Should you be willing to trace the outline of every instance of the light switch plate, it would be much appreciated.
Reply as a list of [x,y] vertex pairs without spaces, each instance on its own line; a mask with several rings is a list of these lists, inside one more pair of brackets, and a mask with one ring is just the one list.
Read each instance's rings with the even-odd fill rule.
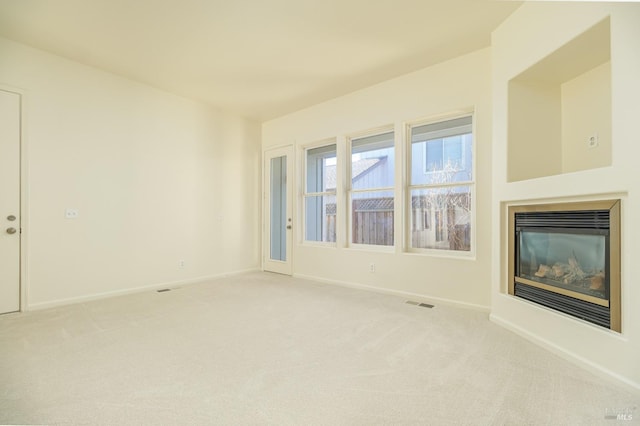
[[65,211],[65,217],[68,219],[74,219],[78,218],[79,214],[79,213],[78,209],[67,208]]

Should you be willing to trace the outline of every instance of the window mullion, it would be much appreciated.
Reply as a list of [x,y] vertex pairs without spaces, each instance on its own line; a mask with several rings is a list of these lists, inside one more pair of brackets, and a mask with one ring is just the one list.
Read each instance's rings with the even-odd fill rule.
[[321,196],[335,196],[336,194],[335,190],[331,192],[316,192],[304,193],[305,198],[306,197]]
[[443,188],[447,187],[466,186],[472,186],[476,183],[472,181],[461,181],[459,182],[451,182],[435,184],[419,184],[409,185],[409,189],[424,189]]
[[376,188],[357,189],[351,188],[350,191],[352,193],[358,193],[375,192],[390,191],[394,191],[395,187],[379,187],[381,188],[376,187]]

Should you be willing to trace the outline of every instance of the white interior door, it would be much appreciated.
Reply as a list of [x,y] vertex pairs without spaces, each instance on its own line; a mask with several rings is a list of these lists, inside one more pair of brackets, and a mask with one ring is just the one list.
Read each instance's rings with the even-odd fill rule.
[[0,90],[0,314],[19,311],[20,309],[20,184],[20,95],[16,93]]
[[293,185],[293,148],[290,146],[271,150],[265,152],[264,177],[265,200],[264,207],[264,223],[263,270],[290,275],[292,274],[292,254],[293,238],[292,207]]

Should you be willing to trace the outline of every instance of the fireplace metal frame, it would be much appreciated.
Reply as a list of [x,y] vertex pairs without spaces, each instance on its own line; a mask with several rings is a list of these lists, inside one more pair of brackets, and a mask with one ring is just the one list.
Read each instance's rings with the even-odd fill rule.
[[[606,200],[579,202],[571,202],[544,204],[512,205],[508,207],[508,294],[516,296],[515,288],[517,280],[519,285],[525,285],[552,292],[608,308],[609,312],[609,329],[621,333],[621,238],[620,199]],[[516,213],[527,212],[581,211],[579,210],[609,210],[609,257],[608,261],[609,269],[609,297],[608,301],[584,294],[547,285],[520,277],[516,277],[515,272],[516,268],[515,259],[516,234],[515,217]]]

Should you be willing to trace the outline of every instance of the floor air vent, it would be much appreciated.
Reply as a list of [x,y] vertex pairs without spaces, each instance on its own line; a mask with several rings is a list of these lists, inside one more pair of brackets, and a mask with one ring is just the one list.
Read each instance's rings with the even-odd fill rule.
[[412,301],[406,301],[407,304],[415,305],[417,306],[429,308],[433,308],[434,306],[434,305]]

